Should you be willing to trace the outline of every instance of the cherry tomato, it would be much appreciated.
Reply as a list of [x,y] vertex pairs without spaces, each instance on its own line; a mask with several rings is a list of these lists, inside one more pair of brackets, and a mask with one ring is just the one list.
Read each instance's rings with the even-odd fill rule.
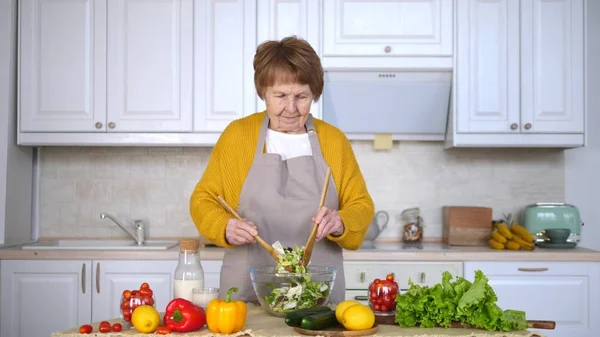
[[159,326],[156,332],[157,334],[164,335],[171,333],[171,329],[167,326]]
[[116,332],[120,332],[122,329],[122,325],[120,323],[116,323],[112,325],[112,330]]
[[381,310],[381,306],[379,304],[375,304],[373,307],[374,310],[377,311],[381,311],[380,308]]
[[378,284],[382,281],[378,278],[376,278],[374,281],[375,284]]
[[99,331],[99,332],[103,333],[110,332],[111,330],[111,326],[109,325],[100,325],[98,329]]
[[106,326],[106,325],[110,326],[110,322],[106,321],[101,321],[99,325],[102,326]]
[[124,290],[122,295],[124,300],[128,300],[131,296],[131,291],[129,290]]
[[124,314],[123,312],[123,317],[124,321],[129,322],[131,321],[131,312],[125,312]]
[[148,289],[150,288],[148,283],[145,282],[141,284],[140,289],[140,290],[144,289]]
[[93,327],[91,325],[88,324],[80,326],[79,331],[80,334],[89,334],[93,331]]
[[377,292],[373,291],[370,294],[370,299],[377,299],[378,297],[378,296]]
[[129,301],[123,301],[121,304],[121,309],[124,311],[131,310]]
[[142,300],[142,302],[146,305],[150,305],[151,307],[154,303],[154,301],[152,297],[150,296],[145,296]]
[[394,281],[394,276],[393,274],[389,274],[386,276],[386,280],[392,282]]
[[376,290],[376,286],[378,286],[374,283],[372,283],[369,287],[369,291],[371,291],[371,292],[375,290]]
[[385,305],[381,305],[380,307],[380,311],[386,312],[391,310],[384,304]]
[[144,288],[140,290],[139,289],[139,294],[142,296],[152,296],[153,292],[151,289]]

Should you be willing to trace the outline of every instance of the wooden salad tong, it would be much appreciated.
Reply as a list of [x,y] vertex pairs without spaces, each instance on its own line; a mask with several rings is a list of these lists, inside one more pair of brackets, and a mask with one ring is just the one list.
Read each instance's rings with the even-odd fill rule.
[[[269,254],[271,256],[275,259],[275,261],[279,262],[279,253],[270,245],[265,241],[257,234],[257,235],[253,237],[258,241],[258,242]],[[243,221],[243,220],[239,214],[220,196],[218,196],[217,199],[222,206],[227,210],[237,219],[241,221]]]
[[[313,228],[304,249],[303,265],[306,267],[310,260],[312,253],[317,233],[318,224],[313,223]],[[317,213],[323,207],[327,193],[328,188],[331,175],[331,167],[328,167],[326,173],[323,185],[322,190],[321,196]]]

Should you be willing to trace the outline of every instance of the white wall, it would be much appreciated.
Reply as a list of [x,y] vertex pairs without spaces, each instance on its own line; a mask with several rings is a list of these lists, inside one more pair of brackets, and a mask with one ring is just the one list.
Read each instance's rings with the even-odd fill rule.
[[586,55],[587,73],[587,88],[586,92],[587,108],[587,147],[569,150],[565,152],[565,197],[567,202],[573,204],[579,208],[583,222],[581,246],[596,249],[600,249],[600,146],[600,0],[587,0],[587,51]]
[[16,127],[17,123],[16,104],[16,44],[17,38],[16,21],[17,5],[16,0],[1,0],[0,5],[0,244],[13,244],[26,242],[30,240],[31,233],[32,183],[32,149],[16,146]]

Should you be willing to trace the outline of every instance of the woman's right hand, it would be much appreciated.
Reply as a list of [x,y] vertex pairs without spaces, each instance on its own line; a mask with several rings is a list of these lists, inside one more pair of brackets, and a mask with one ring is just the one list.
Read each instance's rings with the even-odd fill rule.
[[251,222],[247,220],[241,221],[235,218],[230,218],[227,224],[225,233],[227,242],[232,245],[239,245],[251,243],[255,243],[257,241],[254,237],[258,234],[256,226]]

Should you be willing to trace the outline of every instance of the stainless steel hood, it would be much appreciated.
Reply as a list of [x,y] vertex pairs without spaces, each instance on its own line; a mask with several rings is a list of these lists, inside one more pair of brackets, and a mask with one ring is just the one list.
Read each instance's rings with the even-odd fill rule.
[[322,99],[322,119],[341,129],[350,139],[373,139],[376,134],[391,134],[395,140],[411,140],[444,141],[446,132],[451,96],[452,72],[444,70],[433,70],[429,71],[394,71],[390,72],[374,71],[325,71],[325,87]]

